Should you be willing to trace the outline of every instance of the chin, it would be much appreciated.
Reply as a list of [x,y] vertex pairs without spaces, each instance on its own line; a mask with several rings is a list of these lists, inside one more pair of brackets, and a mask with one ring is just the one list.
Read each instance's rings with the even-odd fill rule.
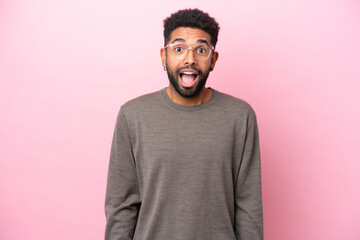
[[201,81],[196,83],[194,86],[190,87],[185,87],[180,84],[181,80],[179,78],[175,85],[174,83],[170,81],[172,85],[178,94],[186,98],[190,98],[194,97],[199,94],[202,89],[204,88],[206,81],[202,82]]

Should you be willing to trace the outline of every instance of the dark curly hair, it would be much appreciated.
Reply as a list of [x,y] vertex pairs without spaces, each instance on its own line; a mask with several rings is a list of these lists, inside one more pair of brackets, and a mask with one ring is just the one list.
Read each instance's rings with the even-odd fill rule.
[[185,10],[180,10],[173,14],[169,17],[164,20],[164,47],[170,39],[172,33],[176,28],[181,27],[186,27],[197,28],[202,30],[208,33],[211,37],[211,43],[215,48],[218,38],[218,33],[220,28],[218,24],[215,19],[211,17],[206,13],[198,9],[183,9]]

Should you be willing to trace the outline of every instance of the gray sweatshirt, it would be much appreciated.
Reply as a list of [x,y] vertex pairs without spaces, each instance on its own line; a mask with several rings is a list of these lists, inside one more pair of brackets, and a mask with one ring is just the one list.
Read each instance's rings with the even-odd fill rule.
[[196,106],[185,106],[177,104],[169,98],[165,89],[139,97],[128,102],[121,107],[117,119],[113,139],[108,174],[105,207],[107,221],[105,233],[105,240],[254,240],[263,239],[263,224],[260,157],[258,131],[255,113],[246,102],[213,89],[211,97],[207,102]]

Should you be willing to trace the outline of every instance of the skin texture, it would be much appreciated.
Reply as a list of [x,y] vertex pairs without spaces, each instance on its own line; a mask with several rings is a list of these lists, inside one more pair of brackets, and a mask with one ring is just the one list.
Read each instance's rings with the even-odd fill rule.
[[[215,64],[218,58],[218,52],[212,52],[210,57],[203,61],[198,61],[194,56],[191,50],[183,60],[178,60],[168,51],[163,48],[160,51],[163,68],[164,66],[168,72],[169,80],[169,85],[166,90],[168,95],[174,102],[182,105],[191,106],[198,105],[204,103],[210,99],[212,91],[205,87],[206,79],[210,71],[214,70]],[[191,47],[199,45],[200,41],[205,41],[211,46],[211,39],[210,35],[201,29],[186,27],[178,27],[171,34],[171,38],[167,44],[172,43],[177,39],[184,39],[181,41]],[[196,84],[190,88],[186,88],[182,85],[179,74],[179,70],[186,68],[197,70],[199,74]],[[184,96],[184,94],[192,95],[196,92],[195,96]],[[178,89],[176,89],[176,85],[178,85]],[[180,42],[178,40],[174,42]],[[196,91],[197,87],[199,91]]]

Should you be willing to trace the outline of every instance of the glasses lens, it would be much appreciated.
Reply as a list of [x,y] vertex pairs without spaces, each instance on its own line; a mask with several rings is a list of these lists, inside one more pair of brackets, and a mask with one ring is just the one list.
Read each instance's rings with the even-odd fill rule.
[[180,59],[185,57],[187,54],[188,50],[188,46],[187,46],[183,44],[176,44],[171,46],[171,50],[174,56]]
[[194,49],[194,53],[197,58],[200,59],[204,59],[208,58],[208,57],[210,53],[210,48],[208,46],[204,45],[205,46],[198,46]]

